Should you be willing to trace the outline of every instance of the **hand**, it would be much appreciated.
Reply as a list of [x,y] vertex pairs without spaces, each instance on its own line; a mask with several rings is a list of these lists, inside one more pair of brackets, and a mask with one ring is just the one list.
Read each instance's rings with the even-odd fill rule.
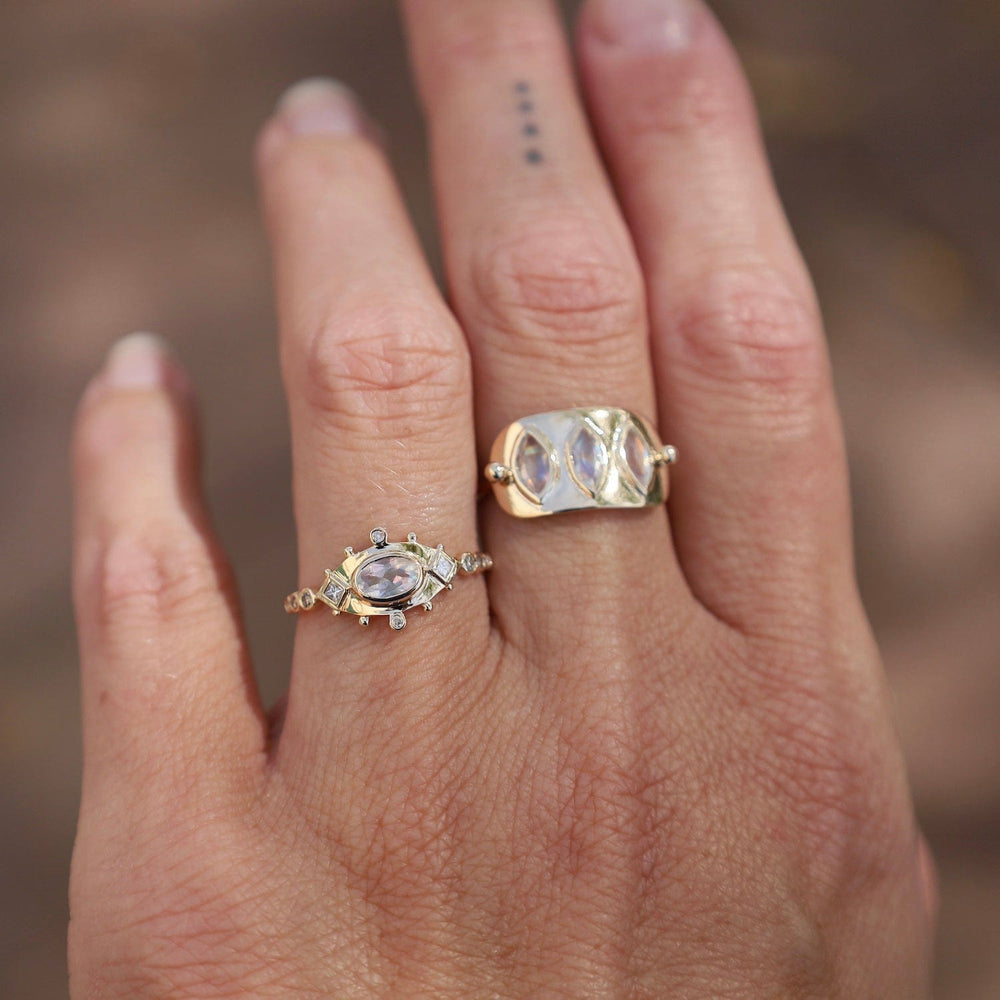
[[[814,295],[770,182],[747,88],[719,28],[703,8],[682,0],[593,0],[582,14],[577,50],[590,114],[581,109],[557,18],[544,0],[405,0],[413,58],[429,120],[451,304],[446,306],[421,255],[383,153],[348,92],[316,81],[291,91],[259,139],[259,170],[276,263],[283,369],[291,408],[301,586],[314,583],[377,523],[457,552],[482,545],[496,560],[492,574],[466,579],[401,634],[314,612],[299,619],[288,707],[267,718],[257,698],[230,578],[199,497],[190,388],[175,362],[149,337],[130,337],[115,349],[81,404],[76,439],[76,590],[82,654],[85,776],[71,887],[70,970],[76,1000],[251,997],[418,998],[925,998],[934,900],[930,864],[915,824],[878,658],[854,585],[844,450]],[[649,414],[680,451],[668,508],[515,520],[475,493],[493,435],[518,416],[584,403],[609,403]]]

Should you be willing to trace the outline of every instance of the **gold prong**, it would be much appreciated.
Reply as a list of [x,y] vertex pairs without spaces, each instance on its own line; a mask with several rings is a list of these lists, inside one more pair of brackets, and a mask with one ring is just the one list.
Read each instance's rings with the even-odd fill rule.
[[679,456],[678,449],[672,445],[665,445],[662,450],[653,456],[653,462],[658,467],[676,464]]
[[485,477],[492,483],[498,485],[509,485],[513,480],[513,474],[511,469],[500,462],[489,463],[484,472]]

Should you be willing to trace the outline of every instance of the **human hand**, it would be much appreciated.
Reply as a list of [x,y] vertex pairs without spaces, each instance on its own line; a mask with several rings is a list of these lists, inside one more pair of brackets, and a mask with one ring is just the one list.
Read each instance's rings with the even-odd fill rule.
[[[299,619],[288,708],[267,719],[256,696],[230,578],[199,497],[190,391],[177,365],[146,337],[118,346],[82,401],[76,437],[76,595],[82,656],[85,774],[71,889],[70,970],[74,998],[358,997],[925,998],[934,902],[930,864],[915,824],[878,658],[854,585],[844,451],[813,292],[771,186],[748,94],[731,50],[705,9],[680,0],[593,0],[583,12],[577,48],[590,116],[577,99],[559,24],[544,0],[405,0],[416,73],[429,118],[451,306],[435,290],[379,146],[346,91],[316,82],[294,90],[261,134],[258,162],[276,263],[283,369],[290,402],[301,584],[313,583],[376,523],[459,552],[482,545],[497,561],[491,576],[469,578],[400,634],[313,612]],[[476,500],[478,471],[498,429],[526,413],[602,402],[653,415],[682,454],[667,508],[516,520]]]

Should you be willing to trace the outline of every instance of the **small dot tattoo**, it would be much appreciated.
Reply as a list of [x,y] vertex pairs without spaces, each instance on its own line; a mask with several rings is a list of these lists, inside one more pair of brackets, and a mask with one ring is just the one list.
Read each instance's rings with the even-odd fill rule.
[[[519,80],[514,83],[513,89],[517,96],[516,109],[523,120],[521,131],[523,136],[530,139],[536,139],[540,134],[539,124],[531,118],[537,110],[532,96],[531,85],[527,80]],[[531,165],[537,165],[545,161],[543,151],[534,144],[527,147],[524,151],[524,161]]]

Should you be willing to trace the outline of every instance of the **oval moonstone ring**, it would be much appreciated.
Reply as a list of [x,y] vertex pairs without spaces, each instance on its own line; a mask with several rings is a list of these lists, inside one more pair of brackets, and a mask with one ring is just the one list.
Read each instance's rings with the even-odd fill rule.
[[372,546],[358,553],[349,547],[345,550],[346,559],[335,569],[326,569],[324,583],[317,589],[305,588],[288,595],[283,604],[287,613],[298,613],[322,606],[329,607],[335,616],[345,612],[358,616],[361,625],[368,626],[372,616],[388,616],[390,627],[397,632],[406,626],[406,610],[417,607],[432,611],[432,599],[444,589],[450,590],[456,574],[471,575],[492,569],[492,557],[480,552],[466,552],[456,559],[449,555],[441,545],[434,548],[419,543],[415,534],[410,533],[406,542],[389,542],[386,529],[378,527],[369,532]]
[[650,423],[626,409],[601,406],[553,411],[519,419],[505,428],[496,439],[485,473],[503,510],[517,517],[537,517],[561,512],[599,508],[638,508],[661,505],[666,500],[668,489],[667,466],[677,462],[677,448],[661,444]]

